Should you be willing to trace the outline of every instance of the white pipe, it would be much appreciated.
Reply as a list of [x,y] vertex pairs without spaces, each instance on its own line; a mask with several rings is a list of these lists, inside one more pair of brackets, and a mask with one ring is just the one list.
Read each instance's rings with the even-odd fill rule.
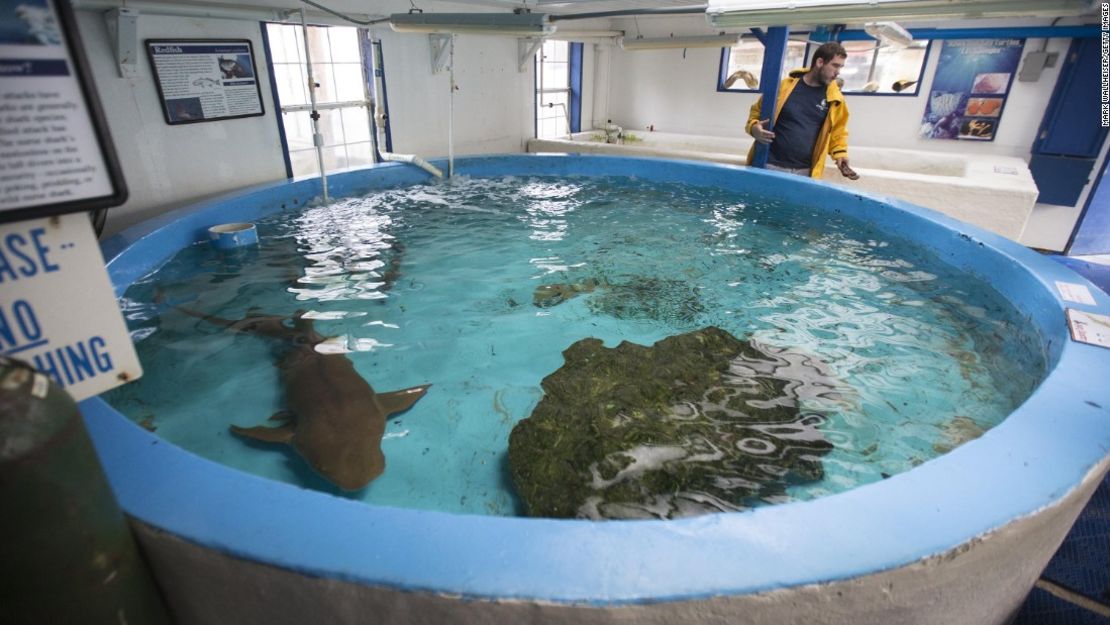
[[450,38],[449,63],[450,93],[449,97],[448,142],[448,177],[454,177],[453,154],[453,122],[454,96],[456,88],[454,74],[454,45],[456,36],[451,33]]
[[369,37],[373,60],[371,70],[374,76],[374,96],[376,115],[379,119],[374,119],[373,130],[377,139],[378,151],[383,161],[407,163],[418,167],[440,179],[444,177],[442,171],[429,163],[424,159],[416,155],[401,154],[388,152],[383,149],[386,144],[384,133],[385,122],[383,104],[376,96],[383,92],[381,81],[383,80],[381,68],[382,60],[380,53],[380,45],[374,45],[373,36]]
[[313,129],[313,142],[316,148],[317,158],[321,181],[323,198],[325,204],[329,202],[328,186],[322,150],[323,144],[323,138],[320,132],[319,115],[316,109],[316,98],[315,93],[316,85],[312,68],[309,40],[305,10],[301,7],[300,12],[303,35],[308,84],[308,91],[312,108],[311,116]]
[[443,172],[429,163],[424,159],[416,155],[401,154],[386,152],[381,152],[382,159],[387,161],[408,163],[423,169],[437,178],[444,178]]

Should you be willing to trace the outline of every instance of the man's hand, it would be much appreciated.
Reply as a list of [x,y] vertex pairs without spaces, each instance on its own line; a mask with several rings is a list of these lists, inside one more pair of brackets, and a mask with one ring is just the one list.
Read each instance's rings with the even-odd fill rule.
[[750,133],[757,142],[764,144],[771,144],[775,137],[774,132],[763,129],[763,124],[769,123],[769,119],[765,120],[762,120],[753,124],[750,129]]
[[849,166],[848,157],[843,157],[835,159],[835,161],[840,172],[843,176],[853,180],[859,179],[859,175]]

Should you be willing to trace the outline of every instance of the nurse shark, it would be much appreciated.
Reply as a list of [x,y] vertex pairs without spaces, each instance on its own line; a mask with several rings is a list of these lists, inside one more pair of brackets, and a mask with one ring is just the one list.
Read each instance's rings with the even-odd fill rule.
[[274,414],[269,420],[282,422],[276,427],[242,427],[231,424],[230,429],[236,435],[264,442],[290,445],[323,477],[344,490],[352,491],[363,488],[384,471],[385,459],[380,447],[387,419],[392,415],[406,411],[425,395],[430,383],[387,393],[378,393],[357,373],[352,362],[342,354],[321,354],[314,348],[326,338],[315,331],[312,321],[299,312],[292,318],[248,313],[244,319],[230,320],[177,306],[182,312],[238,333],[254,334],[281,340],[285,343],[278,364],[285,395],[287,409]]

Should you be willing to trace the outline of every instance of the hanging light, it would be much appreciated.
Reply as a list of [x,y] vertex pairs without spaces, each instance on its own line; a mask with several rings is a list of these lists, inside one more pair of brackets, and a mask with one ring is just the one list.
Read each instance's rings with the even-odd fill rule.
[[685,36],[653,37],[649,38],[639,37],[630,39],[625,36],[617,40],[623,50],[639,50],[710,47],[715,48],[730,47],[737,44],[740,38],[739,34],[726,34],[722,33],[717,35],[701,36]]
[[905,48],[913,43],[913,36],[904,28],[895,22],[885,21],[880,22],[869,22],[863,25],[863,29],[867,34],[887,46],[897,48]]
[[1089,0],[709,0],[706,12],[708,22],[716,27],[767,26],[807,23],[857,23],[874,20],[898,20],[1006,17],[1055,17],[1084,15],[1090,12],[1093,5]]
[[523,37],[534,37],[547,35],[554,32],[555,28],[546,14],[534,13],[412,13],[392,14],[389,19],[391,28],[396,32],[409,33],[445,33],[501,35]]

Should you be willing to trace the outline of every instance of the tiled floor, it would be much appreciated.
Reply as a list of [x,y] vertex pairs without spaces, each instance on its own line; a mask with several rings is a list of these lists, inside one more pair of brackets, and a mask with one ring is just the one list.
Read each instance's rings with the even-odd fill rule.
[[[1110,475],[1098,489],[1042,575],[1041,580],[1031,593],[1012,625],[1110,625]],[[1052,257],[1082,275],[1110,294],[1110,256],[1077,258]]]

